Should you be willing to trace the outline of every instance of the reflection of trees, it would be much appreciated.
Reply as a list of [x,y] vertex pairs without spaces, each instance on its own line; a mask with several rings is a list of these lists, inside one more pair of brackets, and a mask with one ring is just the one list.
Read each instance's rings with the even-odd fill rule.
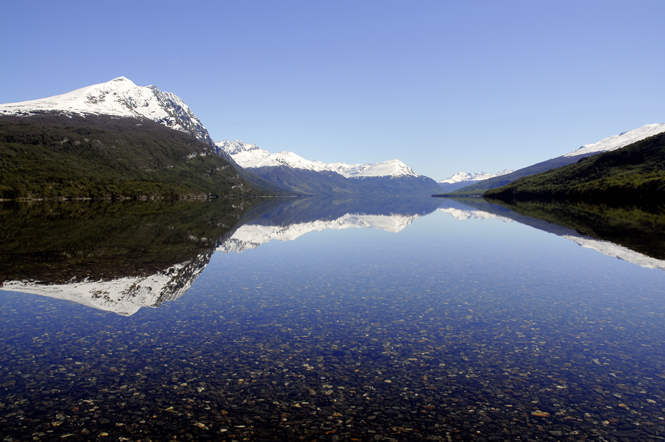
[[561,235],[584,236],[599,240],[609,241],[650,257],[665,261],[665,212],[646,211],[636,207],[613,208],[582,203],[572,204],[557,202],[552,203],[538,202],[516,202],[511,204],[499,201],[467,198],[454,200],[469,207],[511,219],[538,229]]
[[70,202],[43,204],[0,204],[0,281],[26,279],[57,283],[78,279],[108,280],[116,278],[148,275],[192,259],[205,251],[215,247],[219,239],[227,235],[242,216],[257,201],[220,200],[214,201],[173,202]]

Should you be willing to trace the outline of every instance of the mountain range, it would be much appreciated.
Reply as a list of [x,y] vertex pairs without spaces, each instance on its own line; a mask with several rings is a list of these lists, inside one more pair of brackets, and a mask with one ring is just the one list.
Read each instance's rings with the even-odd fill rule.
[[273,184],[299,194],[331,195],[336,194],[386,194],[397,195],[414,194],[429,195],[440,190],[435,181],[430,178],[419,175],[401,161],[396,159],[370,164],[326,163],[308,160],[292,152],[287,151],[272,153],[253,144],[236,141],[224,140],[216,143],[219,155],[227,155],[241,167],[258,175]]
[[268,167],[280,167],[284,166],[299,169],[320,172],[335,172],[347,178],[388,177],[419,176],[401,161],[396,159],[373,164],[359,164],[351,165],[343,163],[332,163],[328,164],[318,161],[307,160],[292,152],[285,152],[271,153],[253,144],[248,144],[238,140],[234,141],[223,140],[215,144],[221,151],[227,152],[242,168],[253,169]]
[[242,141],[222,141],[214,143],[203,123],[180,98],[173,93],[160,91],[156,86],[138,86],[124,76],[108,82],[81,88],[71,92],[47,98],[0,105],[0,166],[4,170],[0,180],[0,199],[100,198],[104,199],[197,197],[280,194],[319,195],[426,195],[448,193],[479,195],[488,190],[506,185],[520,178],[575,164],[584,158],[613,151],[665,132],[665,124],[650,124],[581,147],[564,155],[514,171],[506,170],[494,174],[461,172],[439,182],[418,174],[398,159],[369,164],[324,163],[305,159],[293,152],[273,153]]
[[[416,174],[402,162],[396,159],[373,164],[324,163],[305,159],[292,152],[270,153],[253,145],[237,141],[222,141],[215,144],[201,121],[181,99],[173,93],[160,91],[156,86],[138,86],[125,77],[118,77],[108,82],[81,88],[68,93],[41,99],[0,105],[0,123],[4,123],[2,131],[10,134],[0,139],[0,163],[8,173],[0,181],[0,199],[69,198],[158,198],[186,195],[282,194],[289,193],[312,195],[353,194],[432,194],[440,190],[433,179]],[[164,142],[165,133],[152,123],[179,132],[201,143],[197,149],[191,149],[192,143],[181,139]],[[140,132],[152,132],[157,143],[146,148],[144,140],[137,140],[133,128]],[[85,136],[82,132],[93,133],[104,131],[105,139]],[[178,176],[188,176],[188,186],[178,186]],[[211,159],[212,152],[225,161]],[[201,163],[193,170],[190,163]],[[24,180],[25,173],[33,175]]]
[[522,177],[532,175],[578,162],[582,158],[616,150],[649,137],[665,132],[665,124],[648,124],[641,127],[612,136],[597,142],[584,145],[575,150],[561,156],[517,170],[506,169],[495,174],[459,172],[452,176],[438,182],[444,193],[455,192],[461,194],[480,194],[487,190],[506,185]]

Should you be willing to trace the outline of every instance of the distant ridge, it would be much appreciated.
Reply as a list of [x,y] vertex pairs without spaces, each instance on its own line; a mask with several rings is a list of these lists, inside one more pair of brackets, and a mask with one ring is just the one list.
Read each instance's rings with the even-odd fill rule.
[[473,173],[459,172],[450,177],[438,182],[444,192],[451,192],[478,182],[515,172],[513,170],[505,169],[505,170],[492,174],[483,172],[477,173]]
[[598,142],[584,145],[577,149],[564,155],[529,166],[515,171],[511,173],[492,178],[461,188],[456,191],[460,194],[477,194],[482,193],[488,190],[504,186],[522,177],[536,174],[576,163],[583,158],[618,149],[652,136],[665,132],[665,123],[663,124],[648,124],[632,130],[608,137]]
[[318,172],[335,172],[347,178],[378,177],[386,177],[419,176],[410,168],[400,160],[394,159],[372,164],[357,164],[333,163],[327,164],[320,161],[311,161],[303,158],[293,152],[285,151],[273,153],[259,147],[255,144],[249,144],[238,140],[234,141],[223,140],[216,143],[217,148],[231,156],[241,167],[251,169],[266,167],[278,167],[285,166],[293,168]]
[[376,194],[406,195],[412,194],[430,195],[441,190],[433,179],[417,174],[400,160],[394,159],[372,164],[324,163],[320,161],[310,161],[292,152],[287,151],[272,153],[253,144],[236,141],[224,140],[216,143],[218,154],[229,157],[239,165],[249,171],[255,173],[271,183],[282,188],[299,194],[314,195],[328,195],[341,194],[345,195]]

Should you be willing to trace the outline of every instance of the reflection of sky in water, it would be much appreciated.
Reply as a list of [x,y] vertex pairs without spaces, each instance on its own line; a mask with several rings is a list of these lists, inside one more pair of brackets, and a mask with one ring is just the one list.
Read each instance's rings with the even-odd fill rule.
[[83,439],[103,433],[132,440],[170,437],[285,440],[303,438],[378,440],[376,436],[405,440],[452,440],[474,436],[492,440],[566,438],[597,436],[646,440],[665,431],[661,416],[665,395],[665,274],[602,255],[557,236],[518,224],[489,219],[460,221],[440,211],[419,218],[399,233],[362,229],[330,230],[308,233],[291,242],[270,242],[241,254],[216,253],[190,290],[179,300],[123,317],[52,299],[2,292],[0,425],[8,435],[43,433],[43,438],[72,434]]

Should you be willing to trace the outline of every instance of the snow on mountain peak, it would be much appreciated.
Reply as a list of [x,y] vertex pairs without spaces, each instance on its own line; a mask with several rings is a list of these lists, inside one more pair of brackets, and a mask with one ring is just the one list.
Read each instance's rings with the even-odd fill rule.
[[581,155],[606,152],[618,149],[641,140],[660,133],[665,132],[665,123],[661,124],[647,124],[638,128],[608,137],[598,142],[584,145],[572,152],[562,155],[565,157],[569,157]]
[[276,153],[272,153],[253,144],[248,144],[238,140],[234,141],[223,140],[214,144],[220,149],[230,155],[237,164],[244,168],[276,167],[283,166],[320,172],[326,171],[335,172],[347,178],[379,177],[386,176],[394,177],[407,176],[418,176],[412,169],[405,165],[402,161],[395,159],[373,164],[359,164],[333,163],[327,164],[320,161],[309,161],[292,152],[284,151]]
[[46,98],[15,103],[0,104],[0,115],[9,115],[26,116],[49,112],[57,112],[67,115],[106,115],[136,118],[146,118],[157,122],[170,128],[191,134],[197,139],[210,145],[214,144],[203,124],[182,100],[173,93],[161,91],[153,85],[144,87],[137,86],[128,78],[121,76],[107,82],[78,89],[67,93]]
[[284,166],[300,169],[319,171],[328,170],[327,166],[323,163],[319,161],[309,161],[299,156],[292,152],[279,152],[274,154],[264,149],[260,149],[257,145],[245,143],[239,140],[233,141],[224,140],[219,142],[215,143],[216,147],[232,157],[235,162],[244,168],[252,168]]
[[511,173],[513,172],[513,170],[505,169],[505,170],[492,174],[487,173],[483,172],[477,173],[473,173],[459,172],[450,177],[443,180],[439,181],[440,184],[451,184],[463,182],[475,182],[484,180]]
[[230,155],[236,155],[245,152],[257,150],[260,148],[255,144],[248,144],[243,142],[239,140],[232,141],[224,140],[216,143],[215,144],[216,147],[223,150]]
[[131,80],[124,76],[120,76],[120,77],[115,78],[106,83],[106,84],[113,85],[118,87],[118,89],[123,89],[128,90],[132,88],[137,87],[137,85],[131,81]]
[[348,178],[373,177],[390,176],[394,177],[403,176],[417,176],[412,169],[407,166],[402,161],[395,159],[372,164],[359,164],[351,165],[343,163],[332,163],[328,165],[332,170]]

